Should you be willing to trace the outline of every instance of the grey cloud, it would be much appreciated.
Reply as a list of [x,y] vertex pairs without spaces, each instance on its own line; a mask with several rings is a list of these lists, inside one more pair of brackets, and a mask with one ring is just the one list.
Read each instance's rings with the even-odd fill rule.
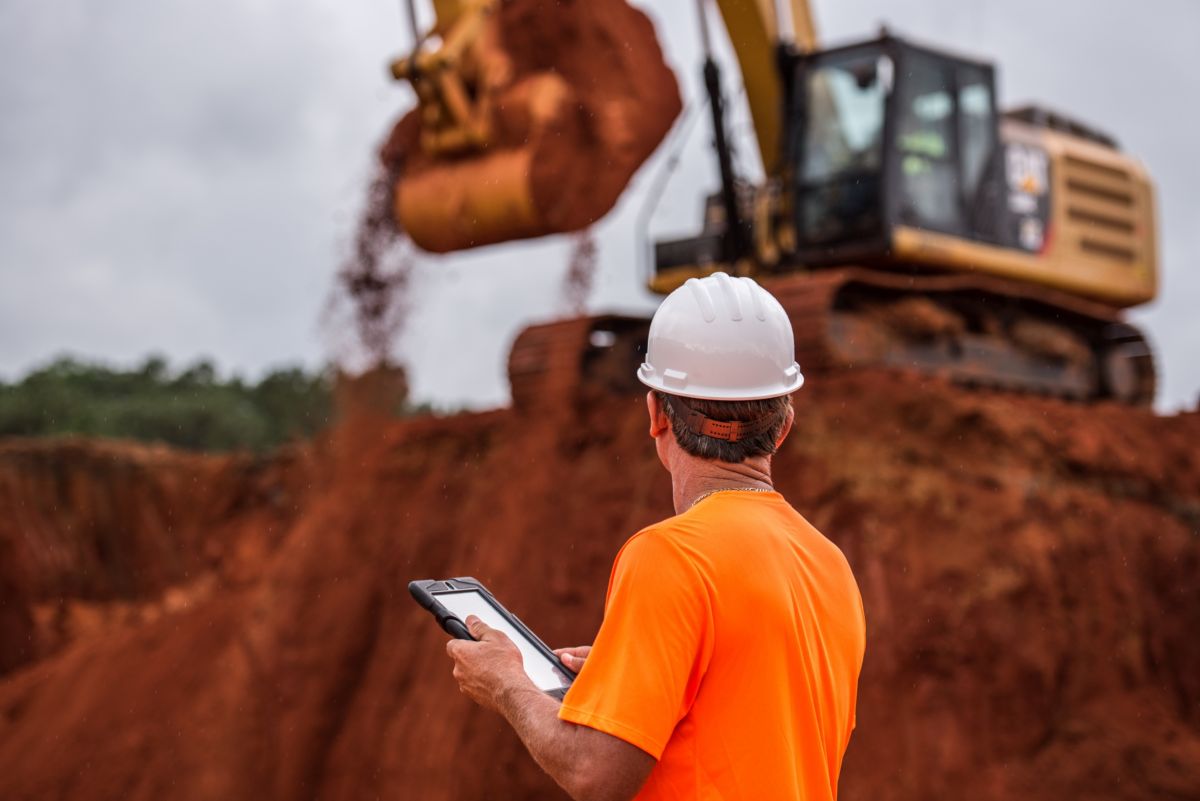
[[[283,360],[323,361],[331,351],[317,325],[337,263],[346,252],[378,141],[409,95],[386,80],[383,67],[406,43],[396,3],[330,4],[309,0],[109,2],[11,0],[0,8],[0,251],[0,374],[11,377],[62,349],[129,362],[155,350],[179,360],[210,354],[224,366],[252,373]],[[1200,365],[1188,351],[1200,338],[1200,317],[1190,308],[1200,293],[1200,272],[1192,269],[1200,238],[1200,174],[1188,140],[1197,123],[1198,71],[1189,68],[1200,8],[1189,0],[1131,3],[927,0],[814,0],[818,25],[829,42],[872,36],[879,21],[932,43],[996,59],[1006,102],[1037,98],[1112,130],[1158,179],[1162,212],[1164,296],[1134,317],[1148,328],[1163,357],[1165,406],[1191,402],[1200,386]],[[401,343],[417,394],[449,405],[502,403],[507,395],[504,365],[508,345],[522,325],[566,313],[560,288],[570,244],[558,238],[451,257],[422,259],[414,285],[414,310]],[[591,307],[650,311],[657,300],[642,288],[637,221],[666,154],[662,151],[641,171],[613,214],[595,227],[602,253]],[[698,221],[701,193],[715,184],[703,119],[682,145],[684,159],[652,221],[651,235],[683,234]],[[699,57],[691,3],[679,14],[679,0],[647,0],[668,55],[693,103],[699,100]],[[737,109],[743,161],[752,162],[746,111]],[[719,35],[731,87],[736,70]]]

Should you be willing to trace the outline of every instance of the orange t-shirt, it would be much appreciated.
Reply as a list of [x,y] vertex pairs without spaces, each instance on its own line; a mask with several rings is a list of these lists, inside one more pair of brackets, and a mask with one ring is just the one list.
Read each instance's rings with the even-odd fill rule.
[[610,579],[604,619],[587,660],[561,706],[559,718],[600,730],[635,745],[658,760],[637,799],[819,800],[835,798],[840,767],[854,724],[857,684],[865,648],[865,620],[859,591],[844,555],[776,493],[720,492],[703,499],[687,512],[642,530],[628,541],[617,556]]

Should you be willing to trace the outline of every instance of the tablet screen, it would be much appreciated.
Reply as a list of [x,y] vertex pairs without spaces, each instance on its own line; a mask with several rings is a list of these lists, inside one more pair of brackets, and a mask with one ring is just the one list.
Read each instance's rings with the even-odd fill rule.
[[521,651],[525,671],[536,686],[543,691],[554,690],[569,686],[570,680],[517,629],[478,591],[469,590],[465,591],[435,593],[433,597],[456,617],[465,623],[467,615],[475,615],[487,625],[504,633]]

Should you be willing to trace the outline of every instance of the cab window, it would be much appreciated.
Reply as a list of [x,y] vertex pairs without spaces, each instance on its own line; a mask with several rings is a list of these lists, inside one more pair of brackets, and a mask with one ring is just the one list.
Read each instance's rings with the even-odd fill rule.
[[800,89],[805,122],[800,143],[798,219],[800,239],[809,245],[861,241],[880,234],[882,229],[881,176],[883,161],[885,107],[893,76],[891,60],[875,46],[820,56],[807,69]]
[[896,133],[900,180],[899,222],[947,232],[956,232],[962,227],[958,177],[958,155],[955,151],[955,102],[953,72],[949,64],[917,52],[909,52],[905,56]]

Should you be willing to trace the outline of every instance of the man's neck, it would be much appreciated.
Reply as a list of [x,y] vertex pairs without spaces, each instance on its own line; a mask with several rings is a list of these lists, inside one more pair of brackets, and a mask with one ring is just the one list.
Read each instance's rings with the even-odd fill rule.
[[675,448],[670,469],[672,481],[674,507],[677,514],[685,512],[702,497],[715,491],[732,489],[747,490],[766,490],[773,489],[770,457],[763,456],[750,458],[741,463],[732,463],[696,458]]

